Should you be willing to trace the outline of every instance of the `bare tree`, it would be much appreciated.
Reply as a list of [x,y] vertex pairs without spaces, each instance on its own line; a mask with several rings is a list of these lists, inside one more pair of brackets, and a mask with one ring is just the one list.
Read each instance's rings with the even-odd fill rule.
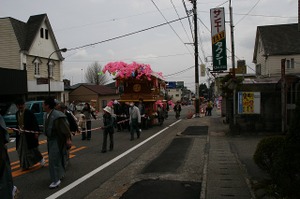
[[107,75],[102,73],[102,66],[97,63],[99,62],[95,62],[87,67],[87,69],[85,73],[85,78],[88,83],[93,83],[99,85],[104,85],[109,81]]

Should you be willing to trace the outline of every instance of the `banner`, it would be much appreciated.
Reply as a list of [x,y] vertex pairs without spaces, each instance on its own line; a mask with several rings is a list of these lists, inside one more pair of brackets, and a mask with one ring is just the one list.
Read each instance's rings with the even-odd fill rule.
[[223,7],[221,8],[214,8],[210,10],[211,26],[211,34],[212,46],[213,66],[213,71],[220,71],[227,70],[227,64],[226,41],[225,20],[225,16],[224,9]]

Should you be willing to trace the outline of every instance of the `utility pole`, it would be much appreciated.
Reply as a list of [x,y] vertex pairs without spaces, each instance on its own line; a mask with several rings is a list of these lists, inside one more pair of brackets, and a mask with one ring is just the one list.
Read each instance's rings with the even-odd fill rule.
[[199,98],[199,74],[198,51],[198,44],[197,21],[197,0],[189,0],[193,5],[194,23],[194,41],[195,53],[194,51],[195,59],[194,57],[195,61],[195,117],[200,117],[199,112],[200,105]]
[[[229,0],[229,4],[230,18],[230,23],[231,41],[231,48],[232,66],[232,74],[234,80],[236,76],[235,71],[235,56],[234,39],[234,27],[233,22],[232,9],[231,0]],[[234,86],[233,95],[233,124],[236,125],[236,89]]]
[[282,122],[281,128],[282,126],[282,133],[284,134],[286,130],[286,120],[287,116],[286,109],[286,86],[285,69],[285,65],[286,59],[281,59],[281,108]]

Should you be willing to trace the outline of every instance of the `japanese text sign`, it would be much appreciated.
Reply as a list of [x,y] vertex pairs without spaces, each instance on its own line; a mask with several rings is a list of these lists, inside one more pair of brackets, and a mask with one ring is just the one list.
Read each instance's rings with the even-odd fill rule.
[[227,65],[226,42],[225,21],[225,17],[224,8],[214,8],[210,10],[211,24],[211,28],[212,46],[213,66],[213,71],[227,70]]

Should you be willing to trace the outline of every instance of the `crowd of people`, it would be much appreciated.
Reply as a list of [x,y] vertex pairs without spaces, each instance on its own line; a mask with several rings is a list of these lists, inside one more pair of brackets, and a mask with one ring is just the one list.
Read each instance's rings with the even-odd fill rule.
[[[92,118],[96,120],[95,110],[89,103],[85,103],[84,107],[81,111],[76,113],[74,101],[68,107],[63,103],[57,101],[51,97],[44,99],[43,108],[45,112],[44,119],[43,132],[47,138],[47,145],[49,161],[49,171],[51,182],[48,188],[52,189],[60,186],[61,180],[65,175],[66,168],[69,160],[69,153],[72,143],[72,136],[79,132],[81,135],[82,140],[91,140],[92,136],[91,125]],[[114,148],[114,130],[121,131],[127,129],[130,133],[130,141],[134,140],[136,134],[137,139],[141,137],[142,128],[148,128],[146,112],[146,108],[142,98],[138,103],[131,102],[122,104],[115,100],[110,101],[103,110],[103,125],[100,127],[103,131],[102,153],[106,153],[108,148],[111,152]],[[30,110],[25,108],[25,103],[23,99],[18,99],[15,103],[18,109],[16,114],[18,130],[16,137],[16,150],[18,154],[21,170],[27,170],[39,163],[42,168],[46,163],[42,154],[39,150],[39,136],[41,132],[36,117]],[[13,183],[9,159],[6,145],[9,141],[9,137],[5,123],[0,114],[0,146],[1,150],[0,155],[0,195],[8,199],[17,197],[19,192],[17,188]],[[158,118],[162,117],[166,118],[169,110],[169,104],[166,107],[158,106],[157,111]],[[177,120],[180,116],[181,106],[179,102],[174,107]],[[106,145],[109,137],[109,146]]]

